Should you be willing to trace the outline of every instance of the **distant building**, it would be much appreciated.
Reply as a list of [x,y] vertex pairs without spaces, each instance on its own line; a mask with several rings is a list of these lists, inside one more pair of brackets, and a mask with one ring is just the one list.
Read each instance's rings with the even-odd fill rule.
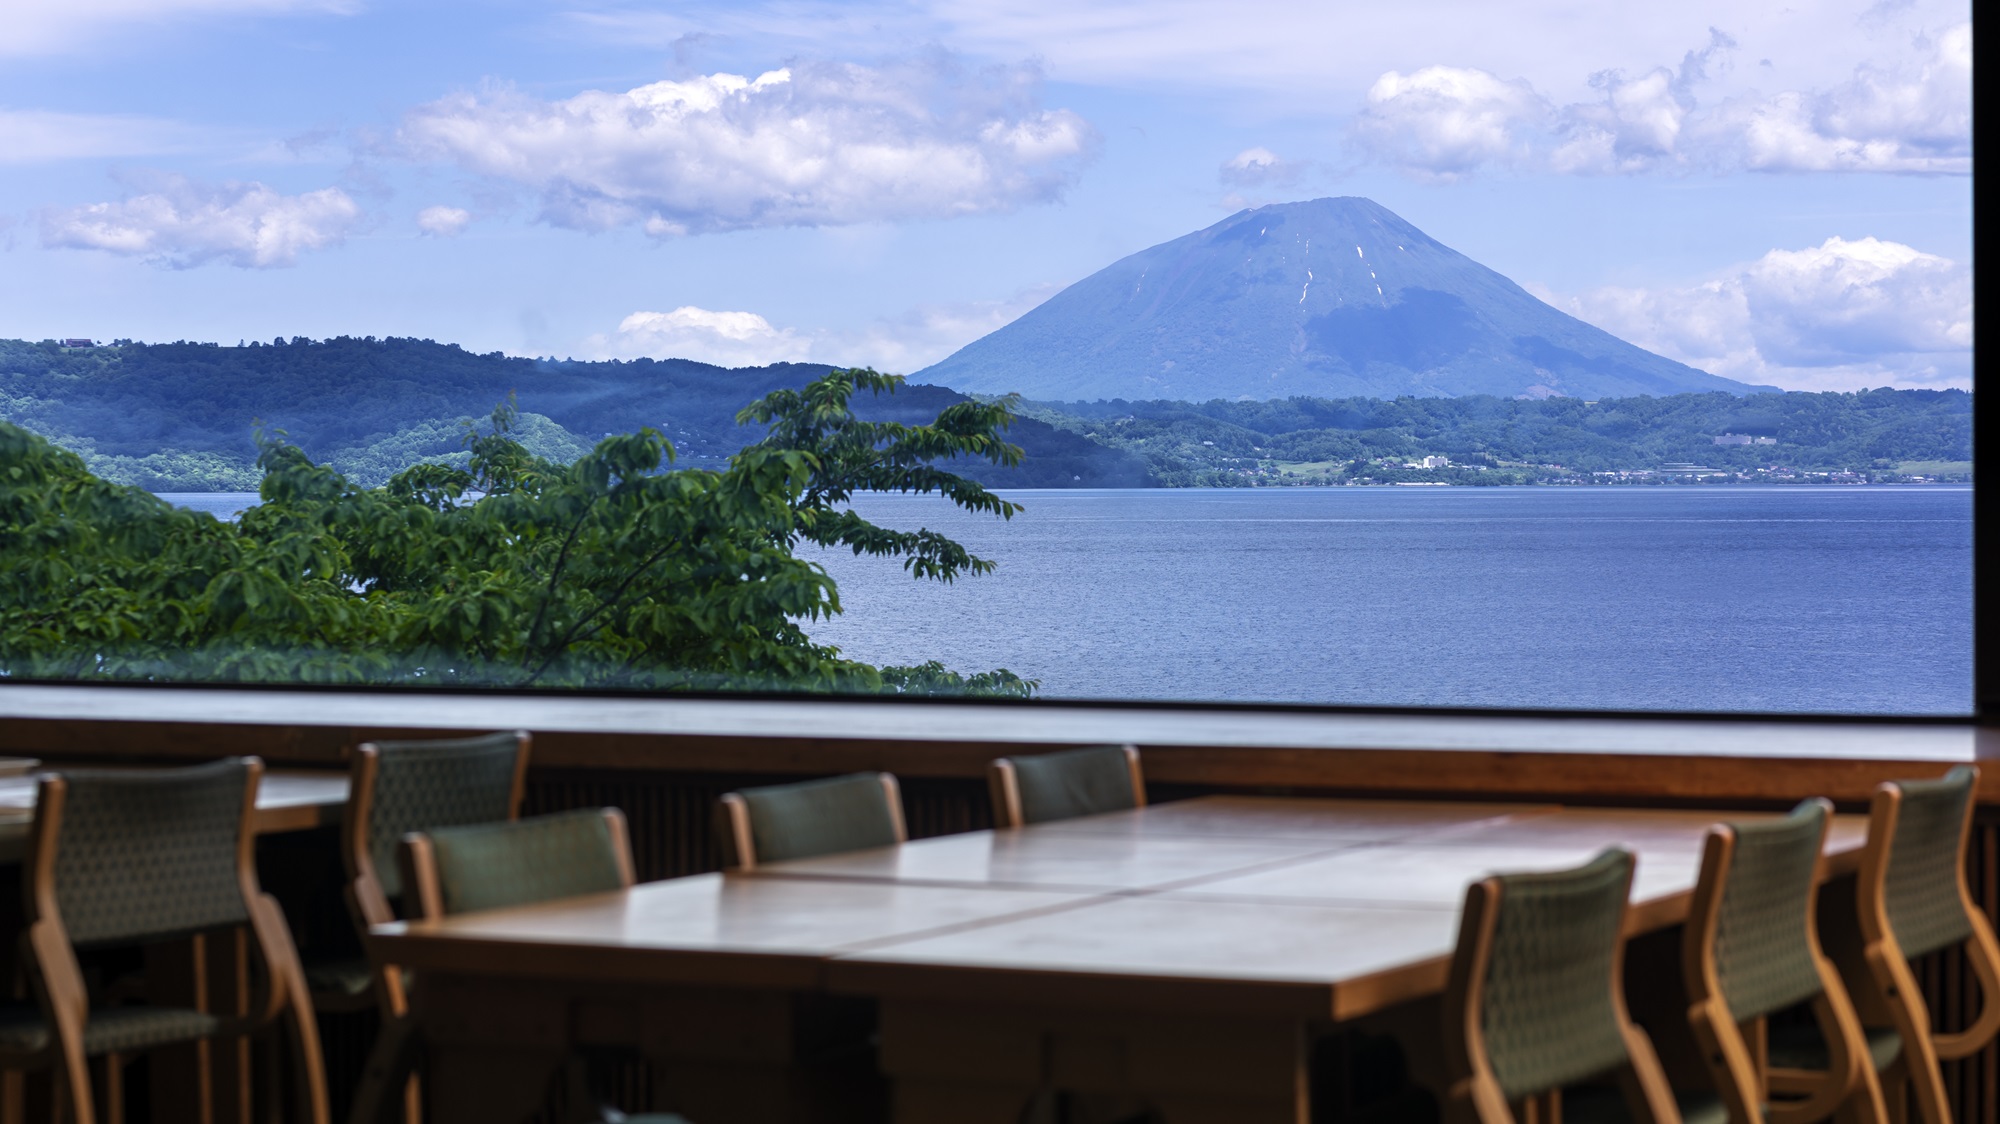
[[1778,442],[1775,437],[1743,434],[1726,433],[1712,437],[1712,444],[1719,446],[1774,445]]
[[60,345],[65,348],[88,348],[97,346],[96,340],[84,338],[66,338],[59,341]]
[[1406,463],[1403,467],[1415,469],[1429,469],[1447,467],[1451,464],[1447,456],[1427,456],[1418,460]]

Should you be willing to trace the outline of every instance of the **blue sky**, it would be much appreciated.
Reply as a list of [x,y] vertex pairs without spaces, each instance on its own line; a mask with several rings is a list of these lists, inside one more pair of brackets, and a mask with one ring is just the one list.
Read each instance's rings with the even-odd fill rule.
[[1676,3],[1410,1],[1398,4],[1031,0],[732,4],[370,3],[365,0],[12,0],[0,38],[0,336],[219,340],[348,334],[425,336],[482,351],[585,357],[685,356],[739,366],[785,358],[917,370],[1115,259],[1263,202],[1365,194],[1564,309],[1664,354],[1731,377],[1804,389],[1971,385],[1970,5],[1956,2]]

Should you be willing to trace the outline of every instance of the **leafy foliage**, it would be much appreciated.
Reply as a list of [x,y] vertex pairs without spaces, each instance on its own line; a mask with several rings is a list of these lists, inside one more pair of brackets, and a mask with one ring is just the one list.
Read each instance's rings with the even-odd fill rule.
[[262,502],[231,525],[92,475],[79,457],[11,424],[0,426],[0,674],[13,677],[686,689],[716,688],[1026,695],[1034,686],[1004,670],[964,677],[938,666],[875,669],[810,640],[803,624],[840,611],[837,587],[823,569],[793,552],[804,541],[897,559],[916,577],[947,581],[993,567],[939,534],[878,528],[840,506],[857,490],[938,493],[964,508],[1010,518],[1019,508],[935,463],[965,456],[1004,468],[1022,455],[1000,435],[1013,419],[1006,403],[956,402],[927,425],[860,421],[848,404],[856,390],[890,394],[902,380],[866,370],[832,371],[799,390],[774,391],[741,413],[770,431],[719,468],[670,469],[675,447],[654,428],[605,438],[568,466],[537,456],[514,437],[520,416],[511,402],[493,413],[490,428],[468,430],[466,464],[420,463],[366,489],[272,434],[261,437]]

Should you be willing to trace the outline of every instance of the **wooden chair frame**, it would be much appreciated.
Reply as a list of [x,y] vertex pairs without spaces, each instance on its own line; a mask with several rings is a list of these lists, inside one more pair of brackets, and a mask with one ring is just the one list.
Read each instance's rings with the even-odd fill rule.
[[[95,1124],[98,1115],[82,1040],[89,1017],[89,994],[57,902],[54,873],[61,824],[68,793],[67,779],[51,774],[39,782],[36,809],[22,862],[25,968],[51,1031],[48,1045],[34,1054],[0,1055],[0,1063],[11,1069],[54,1068],[58,1119],[65,1101],[73,1124]],[[256,874],[254,817],[263,764],[255,757],[246,759],[247,776],[240,813],[235,865],[255,958],[265,971],[251,973],[253,987],[246,1013],[222,1018],[210,1040],[250,1036],[290,1014],[288,1033],[294,1052],[297,1111],[302,1122],[329,1124],[328,1097],[316,1020],[301,964],[279,903],[262,890]],[[122,1120],[122,1056],[105,1054],[107,1120]]]
[[[398,920],[383,886],[370,848],[368,827],[372,814],[381,753],[375,742],[364,742],[354,749],[350,769],[351,782],[348,804],[341,823],[340,846],[347,882],[345,895],[351,916],[363,936],[373,926]],[[376,966],[374,993],[368,1000],[344,1003],[321,1001],[329,1009],[360,1010],[374,1004],[387,1016],[406,1011],[408,1001],[401,974],[390,966]],[[525,782],[532,740],[528,731],[515,731],[517,747],[507,819],[517,819],[525,792]]]
[[[1017,828],[1025,825],[1017,772],[1012,758],[1002,757],[989,762],[987,777],[994,824],[996,828]],[[1125,754],[1130,775],[1135,807],[1144,808],[1147,803],[1140,753],[1136,745],[1126,744],[1119,747]]]
[[[1803,1101],[1769,1103],[1773,1085],[1767,1049],[1766,1019],[1760,1017],[1739,1021],[1729,1011],[1719,979],[1715,950],[1721,908],[1739,837],[1731,826],[1718,823],[1706,836],[1699,878],[1691,899],[1683,944],[1683,973],[1688,991],[1690,1024],[1693,1036],[1710,1069],[1716,1089],[1735,1124],[1798,1124],[1825,1119],[1844,1108],[1852,1120],[1887,1123],[1887,1110],[1862,1027],[1837,968],[1821,948],[1815,920],[1819,878],[1815,875],[1801,923],[1822,990],[1811,1002],[1816,1023],[1828,1047],[1829,1065],[1825,1072],[1778,1082],[1781,1091],[1806,1094]],[[1815,848],[1823,848],[1826,829],[1824,821]],[[1830,817],[1833,806],[1823,799],[1818,800]]]
[[[731,792],[721,796],[718,801],[720,814],[716,820],[723,870],[740,872],[754,869],[759,865],[747,802],[739,793]],[[892,773],[882,772],[876,775],[882,787],[892,823],[895,843],[900,844],[907,841],[907,831],[898,781]]]
[[[1544,1117],[1560,1120],[1560,1089],[1525,1098],[1519,1115],[1506,1097],[1489,1061],[1481,1019],[1485,975],[1489,967],[1504,890],[1502,879],[1492,877],[1469,886],[1462,911],[1459,948],[1452,961],[1444,1000],[1443,1039],[1446,1086],[1444,1119],[1449,1124],[1529,1124]],[[1613,954],[1611,973],[1604,983],[1612,992],[1614,1010],[1629,1060],[1617,1073],[1621,1091],[1639,1124],[1680,1124],[1681,1117],[1670,1086],[1647,1034],[1631,1020],[1621,986],[1625,946],[1622,935]],[[1629,896],[1630,876],[1628,872],[1625,891]]]
[[1871,802],[1868,835],[1854,889],[1856,911],[1852,917],[1836,917],[1827,934],[1829,949],[1865,1025],[1894,1027],[1904,1043],[1899,1065],[1884,1077],[1884,1090],[1893,1119],[1901,1120],[1903,1101],[1912,1093],[1924,1124],[1949,1124],[1952,1118],[1939,1061],[1965,1058],[1984,1048],[2000,1031],[2000,943],[1971,893],[1963,857],[1976,801],[1968,800],[1962,825],[1955,882],[1972,931],[1961,945],[1982,993],[1978,1017],[1966,1029],[1951,1033],[1936,1033],[1919,983],[1894,934],[1887,909],[1887,875],[1903,797],[1902,788],[1892,781],[1877,786]]

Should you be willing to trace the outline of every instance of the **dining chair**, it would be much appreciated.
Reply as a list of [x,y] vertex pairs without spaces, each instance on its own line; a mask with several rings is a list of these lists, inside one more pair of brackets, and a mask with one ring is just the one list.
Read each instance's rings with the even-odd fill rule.
[[[618,809],[587,809],[509,821],[464,825],[410,833],[401,841],[399,869],[411,920],[426,920],[627,888],[635,881],[626,821]],[[379,1035],[356,1092],[349,1124],[379,1124],[393,1118],[392,1110],[406,1105],[422,1042],[416,1020],[406,1009],[390,1015]],[[571,1095],[572,1112],[585,1109],[579,1078]]]
[[[404,893],[396,852],[403,835],[414,831],[515,819],[522,800],[532,737],[523,730],[468,738],[366,742],[355,748],[350,765],[350,794],[340,838],[349,913],[362,936],[371,926],[397,920],[394,903]],[[402,1011],[407,1002],[400,973],[371,965],[364,956],[308,964],[307,971],[317,1004],[325,1010],[361,1010],[379,1006],[386,1016]]]
[[899,787],[893,774],[861,773],[840,777],[740,790],[723,795],[719,801],[718,825],[725,869],[747,870],[766,863],[900,844],[907,839]]
[[[318,1124],[328,1120],[327,1092],[314,1013],[282,909],[260,886],[255,866],[253,818],[263,767],[257,758],[237,758],[182,769],[66,772],[41,778],[22,869],[24,921],[22,960],[35,1000],[0,1006],[0,1068],[53,1070],[55,1096],[75,1124],[122,1119],[124,1062],[133,1054],[203,1040],[241,1038],[269,1027],[282,1027],[291,1044],[297,1120]],[[250,993],[241,1013],[149,1003],[115,1005],[92,993],[77,951],[140,947],[210,934],[248,930]],[[102,1058],[102,1101],[93,1093],[89,1062]]]
[[[1570,1124],[1588,1124],[1600,1120],[1632,1120],[1647,1124],[1719,1124],[1727,1118],[1718,1099],[1698,1092],[1679,1096],[1669,1085],[1648,1036],[1629,1017],[1622,990],[1623,927],[1635,859],[1629,852],[1613,848],[1580,867],[1564,871],[1495,875],[1468,887],[1444,1002],[1445,1120],[1483,1124],[1509,1124],[1541,1118],[1543,1104],[1560,1105],[1557,1116]],[[1581,1086],[1614,1078],[1619,1092],[1606,1097]]]
[[[1880,1073],[1902,1064],[1901,1038],[1891,1030],[1863,1030],[1837,969],[1821,948],[1816,921],[1818,870],[1832,806],[1827,800],[1805,800],[1783,819],[1715,825],[1708,832],[1681,946],[1692,1034],[1734,1124],[1802,1124],[1840,1114],[1846,1120],[1887,1122]],[[1815,1076],[1778,1084],[1795,1099],[1772,1100],[1771,1065],[1777,1060]],[[1811,1022],[1783,1015],[1809,1006]]]
[[[1907,1057],[1883,1089],[1893,1117],[1898,1118],[1912,1100],[1924,1124],[1945,1124],[1952,1119],[1940,1061],[1962,1059],[1983,1050],[2000,1031],[2000,949],[1990,925],[1970,894],[1965,859],[1978,774],[1976,766],[1956,766],[1941,778],[1881,783],[1874,792],[1858,877],[1833,897],[1823,938],[1847,985],[1864,1026],[1878,1033],[1894,1031]],[[1956,948],[1961,950],[1982,994],[1978,1014],[1966,1027],[1946,1032],[1935,1028],[1911,961]],[[1781,1070],[1774,1074],[1774,1085],[1800,1079]]]
[[999,758],[989,764],[988,777],[995,826],[1004,828],[1144,807],[1146,800],[1139,753],[1135,745],[1090,747],[1028,756]]

